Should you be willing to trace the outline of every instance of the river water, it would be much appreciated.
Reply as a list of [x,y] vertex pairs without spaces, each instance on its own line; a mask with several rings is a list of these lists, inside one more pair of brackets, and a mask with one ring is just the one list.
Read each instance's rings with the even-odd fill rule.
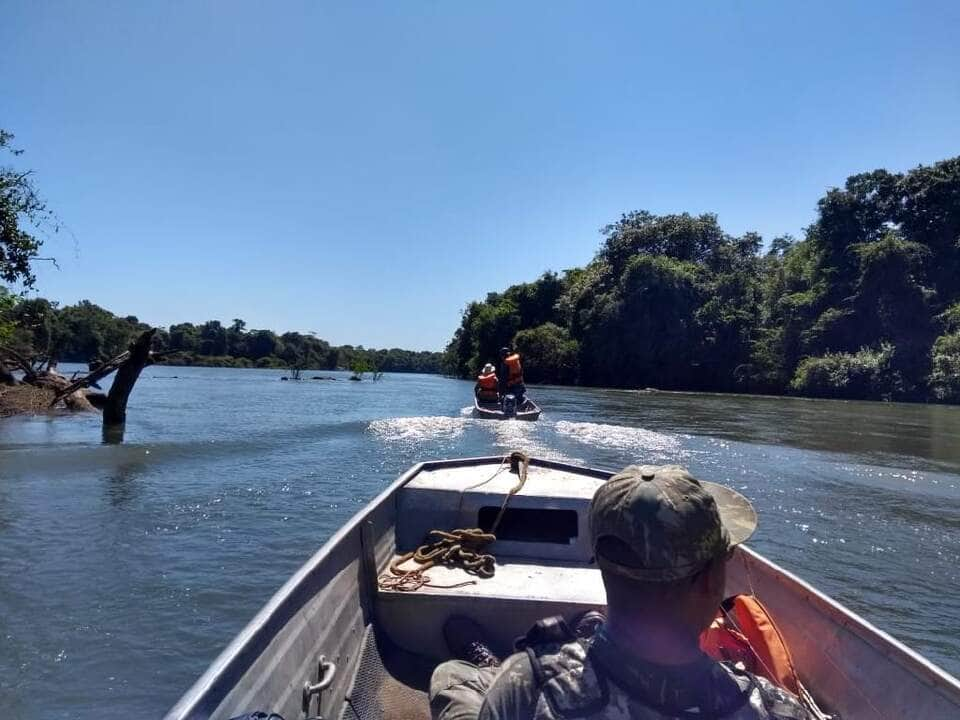
[[693,394],[668,394],[547,387],[531,391],[546,412],[538,423],[497,423],[469,418],[472,384],[433,376],[389,375],[379,383],[338,381],[279,382],[278,371],[155,367],[146,369],[131,398],[126,444],[100,445],[99,417],[61,416],[0,420],[0,705],[6,718],[159,717],[280,585],[350,516],[407,467],[420,460],[456,456],[496,455],[517,448],[536,455],[613,469],[635,462],[685,464],[699,477],[735,486],[756,504],[761,522],[751,546],[812,583],[956,675],[960,670],[960,408]]

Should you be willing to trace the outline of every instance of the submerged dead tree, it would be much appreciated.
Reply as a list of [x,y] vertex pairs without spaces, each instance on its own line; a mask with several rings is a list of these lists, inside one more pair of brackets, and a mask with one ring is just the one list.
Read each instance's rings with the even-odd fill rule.
[[[103,441],[109,443],[122,443],[125,428],[127,403],[131,392],[144,367],[152,363],[155,356],[150,349],[156,330],[152,328],[142,333],[130,346],[128,350],[98,365],[87,374],[69,379],[56,371],[56,362],[46,359],[42,362],[32,361],[14,350],[0,346],[0,360],[24,373],[21,384],[49,392],[47,407],[51,409],[62,403],[67,409],[92,411],[99,408],[103,413]],[[113,372],[117,374],[108,394],[87,391],[91,386],[98,387],[97,383]]]
[[150,348],[157,329],[151,329],[141,334],[131,347],[127,357],[120,365],[103,407],[103,442],[114,443],[122,442],[125,428],[127,400],[143,368],[152,362]]

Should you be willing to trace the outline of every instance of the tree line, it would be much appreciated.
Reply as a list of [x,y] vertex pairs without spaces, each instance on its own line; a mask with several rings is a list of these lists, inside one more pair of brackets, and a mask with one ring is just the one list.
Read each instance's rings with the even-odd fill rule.
[[[181,323],[157,330],[153,348],[162,364],[232,367],[327,369],[352,368],[383,372],[411,372],[436,373],[440,371],[441,353],[393,349],[374,349],[348,345],[334,346],[314,335],[295,332],[277,334],[270,330],[248,329],[243,319],[235,319],[227,327],[214,319],[201,324]],[[22,299],[0,288],[0,340],[25,356],[49,358],[56,361],[90,363],[104,360],[125,351],[132,340],[149,327],[134,316],[118,316],[88,300],[62,307],[43,298]]]
[[[57,232],[61,223],[35,189],[31,170],[0,163],[0,284],[0,307],[0,342],[26,357],[84,363],[102,361],[126,350],[133,338],[149,328],[134,316],[120,317],[86,300],[63,308],[43,298],[25,299],[24,294],[35,286],[34,263],[54,259],[39,257],[44,235]],[[398,349],[370,349],[359,346],[333,346],[314,335],[290,332],[279,335],[270,330],[247,329],[245,321],[235,318],[228,327],[213,319],[201,324],[181,323],[156,331],[153,349],[165,364],[247,367],[273,367],[315,369],[349,368],[357,372],[440,372],[441,353]],[[14,145],[14,135],[0,128],[0,157],[17,158],[24,152]]]
[[789,236],[775,237],[767,247],[755,232],[736,237],[723,231],[714,215],[628,213],[601,229],[601,246],[590,264],[488,294],[485,300],[469,303],[443,357],[445,372],[469,378],[504,345],[512,344],[523,354],[526,379],[532,382],[688,390],[755,392],[855,399],[960,402],[960,157],[900,173],[878,170],[849,177],[843,187],[831,189],[819,201],[816,219],[799,240]]

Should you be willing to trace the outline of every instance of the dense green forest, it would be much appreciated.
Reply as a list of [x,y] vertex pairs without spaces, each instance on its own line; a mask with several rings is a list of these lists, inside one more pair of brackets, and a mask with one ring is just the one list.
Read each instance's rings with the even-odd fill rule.
[[[395,349],[381,350],[350,346],[334,346],[312,335],[290,332],[279,335],[269,330],[248,330],[243,320],[236,319],[227,327],[214,319],[198,325],[184,323],[157,330],[154,348],[163,364],[238,367],[297,367],[315,369],[356,368],[386,372],[440,372],[441,353]],[[23,354],[51,357],[64,362],[86,362],[105,359],[124,351],[133,338],[148,327],[133,316],[120,317],[88,301],[62,307],[41,298],[27,299],[17,298],[0,288],[0,340]]]
[[603,228],[600,249],[586,267],[545,274],[533,282],[517,285],[468,305],[443,357],[446,372],[469,378],[503,346],[512,343],[523,354],[527,381],[685,390],[787,393],[824,397],[960,402],[960,157],[898,174],[880,170],[853,176],[819,200],[816,219],[800,239],[776,237],[766,247],[758,234],[733,236],[723,231],[714,215],[655,215],[642,211],[632,212]]

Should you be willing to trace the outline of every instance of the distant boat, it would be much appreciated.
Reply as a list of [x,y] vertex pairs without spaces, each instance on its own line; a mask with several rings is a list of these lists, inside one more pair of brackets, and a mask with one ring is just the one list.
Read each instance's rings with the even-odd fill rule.
[[526,395],[520,406],[513,412],[504,409],[500,402],[481,403],[475,396],[474,415],[479,418],[498,420],[505,420],[512,419],[532,421],[540,419],[541,409]]
[[[431,669],[448,654],[440,628],[451,614],[468,614],[489,631],[492,648],[503,656],[537,619],[560,614],[569,619],[584,611],[605,607],[604,587],[590,547],[586,516],[591,497],[612,472],[532,458],[524,486],[512,497],[489,551],[497,557],[494,576],[482,579],[459,568],[435,566],[426,571],[430,585],[401,588],[384,581],[392,564],[417,547],[432,528],[490,528],[506,496],[516,490],[518,475],[504,457],[426,461],[411,468],[360,511],[284,584],[167,715],[167,720],[224,720],[255,711],[275,712],[290,720],[306,717],[430,720],[427,692]],[[960,681],[819,591],[745,546],[739,546],[728,564],[726,594],[753,592],[777,621],[803,684],[823,709],[847,719],[960,718]]]

